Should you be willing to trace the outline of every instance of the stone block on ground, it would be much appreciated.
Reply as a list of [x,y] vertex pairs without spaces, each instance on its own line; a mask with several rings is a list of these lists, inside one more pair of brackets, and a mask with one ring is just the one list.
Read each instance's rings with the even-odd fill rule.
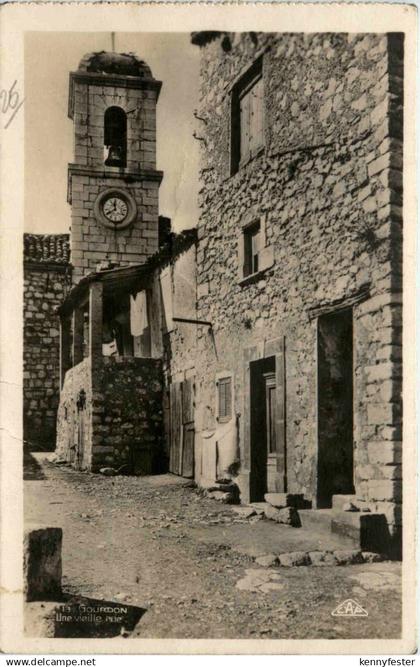
[[238,501],[234,494],[230,492],[226,492],[218,490],[212,491],[207,491],[206,495],[209,498],[225,504],[234,504]]
[[278,509],[289,507],[293,507],[297,509],[304,507],[304,499],[303,494],[277,493],[266,493],[264,497],[266,502]]
[[384,560],[382,556],[380,554],[372,552],[362,552],[362,556],[363,560],[365,563],[369,563],[380,562]]
[[254,508],[257,514],[260,515],[265,515],[266,510],[269,506],[269,504],[265,502],[255,502],[250,504],[250,507]]
[[278,557],[274,554],[267,554],[259,556],[255,560],[256,564],[257,564],[264,567],[270,567],[278,565],[279,561]]
[[45,600],[58,600],[61,596],[62,558],[62,529],[58,527],[30,526],[25,530],[24,537],[24,592],[26,601]]
[[255,508],[251,507],[238,505],[238,506],[233,507],[232,510],[241,517],[246,519],[257,515]]
[[311,564],[310,558],[308,553],[304,552],[292,552],[288,553],[284,553],[279,555],[279,561],[281,566],[291,567],[292,566],[306,566]]
[[333,553],[324,551],[314,551],[308,553],[312,566],[329,566],[336,565],[337,561]]
[[357,550],[337,550],[333,552],[337,562],[337,565],[343,565],[358,564],[363,562],[363,558],[361,552]]
[[281,509],[276,509],[269,504],[265,511],[265,517],[276,522],[288,525],[295,527],[300,527],[301,525],[299,514],[297,510],[292,507],[288,507]]
[[380,553],[387,553],[389,549],[389,529],[385,515],[380,513],[366,512],[334,512],[331,521],[331,529],[332,533],[349,537],[353,540],[355,545],[364,551],[368,551]]

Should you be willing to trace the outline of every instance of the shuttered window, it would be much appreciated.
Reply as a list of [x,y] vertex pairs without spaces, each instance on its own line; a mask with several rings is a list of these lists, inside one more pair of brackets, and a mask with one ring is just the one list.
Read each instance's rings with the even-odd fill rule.
[[235,86],[232,92],[231,152],[231,172],[235,174],[241,164],[249,160],[264,144],[264,90],[262,72],[262,59],[260,58],[250,69]]
[[240,97],[239,107],[240,109],[240,161],[248,158],[260,148],[263,144],[263,80],[260,78],[243,91]]
[[231,418],[232,412],[232,379],[229,377],[225,378],[218,379],[218,415],[219,421],[227,421]]

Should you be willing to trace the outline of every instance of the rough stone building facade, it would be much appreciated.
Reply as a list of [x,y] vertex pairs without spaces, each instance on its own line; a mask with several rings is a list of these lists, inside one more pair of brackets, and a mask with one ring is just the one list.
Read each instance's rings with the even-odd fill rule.
[[53,450],[55,446],[56,428],[56,416],[59,398],[59,319],[56,311],[71,286],[71,277],[69,235],[44,235],[24,234],[24,360],[23,375],[24,439],[28,447],[35,450]]
[[402,163],[403,42],[400,34],[339,34],[195,33],[192,39],[201,49],[201,105],[199,111],[202,154],[197,256],[197,318],[212,324],[197,329],[195,478],[205,484],[218,477],[235,477],[243,500],[261,500],[267,490],[300,493],[315,507],[327,507],[345,497],[360,508],[385,515],[392,538],[398,541],[401,523]]

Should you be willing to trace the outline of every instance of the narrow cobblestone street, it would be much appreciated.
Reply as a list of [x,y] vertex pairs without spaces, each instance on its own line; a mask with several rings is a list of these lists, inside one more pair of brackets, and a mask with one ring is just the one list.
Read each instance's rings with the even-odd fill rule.
[[[63,584],[64,592],[137,605],[146,610],[133,635],[141,637],[220,638],[397,638],[400,634],[401,602],[399,562],[385,562],[344,566],[262,568],[253,561],[256,557],[284,544],[284,551],[295,549],[300,530],[267,521],[241,517],[233,508],[200,496],[184,479],[169,475],[149,477],[107,477],[79,472],[49,463],[44,453],[28,457],[25,478],[25,522],[63,527]],[[330,613],[347,598],[357,600],[369,614],[365,617],[334,617]]]

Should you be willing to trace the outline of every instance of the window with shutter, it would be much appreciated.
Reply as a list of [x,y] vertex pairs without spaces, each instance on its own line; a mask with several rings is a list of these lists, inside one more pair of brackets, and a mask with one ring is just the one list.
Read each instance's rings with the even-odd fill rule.
[[229,377],[225,378],[218,379],[218,415],[219,421],[229,421],[231,417],[232,413],[232,379]]
[[259,151],[264,144],[264,93],[262,71],[262,60],[260,57],[235,86],[232,92],[231,144],[231,173],[235,174],[240,165],[248,160]]
[[251,154],[257,151],[263,144],[263,104],[263,81],[261,77],[260,79],[256,81],[248,93],[249,97],[249,106],[250,110],[249,115],[249,153]]

